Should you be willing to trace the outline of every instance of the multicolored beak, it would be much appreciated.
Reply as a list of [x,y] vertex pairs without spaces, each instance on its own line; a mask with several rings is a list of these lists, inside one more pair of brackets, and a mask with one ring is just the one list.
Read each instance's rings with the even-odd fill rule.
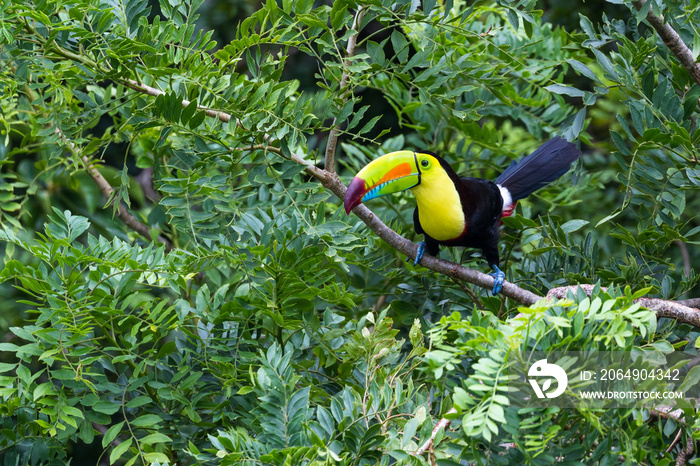
[[417,186],[422,181],[416,153],[409,151],[397,151],[385,155],[373,161],[367,165],[354,177],[347,190],[344,201],[345,210],[347,214],[356,206],[365,201],[388,194],[402,191]]

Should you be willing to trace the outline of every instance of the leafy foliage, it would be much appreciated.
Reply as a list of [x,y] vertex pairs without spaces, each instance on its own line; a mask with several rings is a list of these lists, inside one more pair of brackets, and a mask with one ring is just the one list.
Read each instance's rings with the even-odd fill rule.
[[[693,350],[699,332],[641,308],[633,300],[647,294],[668,299],[697,295],[697,273],[680,265],[697,263],[697,146],[698,86],[652,32],[640,23],[647,11],[593,22],[581,15],[579,29],[569,31],[546,22],[534,2],[352,2],[268,1],[232,28],[232,41],[218,45],[197,20],[203,1],[35,2],[21,0],[3,4],[0,28],[0,215],[3,255],[0,288],[9,299],[2,317],[0,456],[4,464],[64,464],[84,449],[115,464],[550,464],[556,461],[670,463],[680,446],[665,452],[681,426],[671,419],[650,421],[649,410],[529,409],[510,405],[505,367],[514,351]],[[345,181],[375,155],[408,147],[440,152],[459,173],[493,179],[507,165],[555,133],[584,143],[585,158],[565,179],[521,202],[517,214],[504,220],[502,247],[509,280],[539,293],[566,284],[599,283],[593,292],[525,307],[413,265],[378,240],[310,175],[304,162],[319,166],[332,128],[340,134],[337,171]],[[697,9],[688,4],[647,2],[647,9],[665,16],[697,53]],[[413,239],[411,198],[395,196],[372,203],[375,213],[395,229]],[[479,268],[475,251],[443,251],[444,257]],[[121,208],[151,229],[146,239],[122,221]],[[115,190],[107,195],[94,182],[96,169]],[[693,405],[678,402],[688,420],[698,417]],[[432,431],[442,417],[451,419],[451,431]],[[697,382],[697,372],[689,371],[685,383]],[[414,456],[430,439],[432,448]]]

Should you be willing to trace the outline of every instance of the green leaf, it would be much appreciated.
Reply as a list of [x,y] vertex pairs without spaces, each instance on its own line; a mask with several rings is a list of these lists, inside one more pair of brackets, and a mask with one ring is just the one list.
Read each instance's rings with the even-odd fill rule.
[[610,133],[613,141],[618,149],[622,155],[626,156],[630,156],[631,152],[623,138],[620,134],[616,132],[611,130]]
[[700,366],[696,365],[689,370],[682,382],[678,387],[678,391],[685,392],[691,387],[696,386],[700,381]]
[[158,443],[171,443],[172,439],[166,435],[161,433],[152,433],[142,438],[138,441],[143,444],[149,444],[147,445]]
[[545,87],[544,89],[548,90],[551,92],[558,94],[567,95],[573,97],[584,97],[585,95],[584,91],[569,86],[558,84],[552,84]]
[[572,125],[572,139],[577,138],[580,134],[583,129],[585,121],[586,111],[586,107],[583,107],[577,114]]
[[507,9],[506,14],[507,18],[510,24],[516,32],[518,31],[519,27],[519,21],[518,16],[515,10],[513,9]]
[[488,414],[490,418],[497,422],[502,423],[506,423],[505,413],[503,407],[496,403],[492,403],[488,410]]
[[245,395],[254,391],[254,388],[249,386],[246,386],[242,387],[238,390],[237,395]]
[[126,405],[127,408],[136,408],[152,402],[152,400],[149,396],[141,395],[129,401]]
[[146,461],[150,464],[157,462],[161,464],[167,464],[171,461],[169,457],[163,453],[159,452],[149,452],[144,455]]
[[103,434],[102,443],[102,447],[105,448],[111,443],[112,443],[120,432],[125,423],[125,420],[119,423],[112,426]]
[[153,427],[163,421],[158,415],[152,414],[146,414],[140,416],[134,420],[129,423],[133,426],[138,427]]
[[637,22],[642,22],[647,16],[649,12],[651,5],[654,2],[648,1],[647,1],[642,4],[642,7],[637,11],[636,16]]
[[342,1],[332,2],[332,7],[330,15],[331,19],[331,27],[335,30],[339,30],[345,22],[347,16],[348,4]]
[[193,100],[183,109],[180,118],[180,120],[183,125],[188,123],[197,110],[197,101]]
[[600,220],[596,225],[596,228],[613,219],[619,215],[623,211],[619,210],[618,210]]
[[2,363],[0,363],[0,374],[3,373],[11,371],[14,371],[17,366],[17,364]]
[[98,412],[110,415],[114,414],[120,410],[121,406],[119,403],[115,402],[103,401],[99,401],[91,408]]
[[578,72],[582,75],[598,83],[600,82],[596,75],[594,73],[588,66],[577,60],[573,59],[567,59],[566,61]]
[[165,144],[167,140],[168,135],[172,132],[173,128],[172,126],[166,126],[162,128],[162,129],[155,145],[154,148],[157,149]]
[[188,127],[193,130],[195,130],[201,125],[204,120],[206,116],[206,114],[204,110],[202,110],[198,112],[190,119],[189,120]]
[[36,387],[33,393],[33,400],[35,401],[47,395],[54,395],[57,393],[54,387],[52,382],[46,382],[41,384]]
[[84,418],[82,411],[80,409],[70,406],[65,405],[61,407],[61,409],[64,413],[70,416],[75,417],[82,419]]
[[321,426],[329,437],[335,432],[335,424],[332,417],[324,407],[318,405],[317,410],[317,418]]
[[120,459],[123,454],[128,450],[132,442],[132,438],[128,438],[128,439],[118,445],[114,448],[110,454],[109,461],[110,459],[110,464],[114,464],[116,461]]
[[326,22],[321,19],[317,16],[313,14],[297,14],[297,18],[304,24],[311,27],[315,27],[320,28],[326,30],[328,29]]
[[594,27],[591,21],[587,17],[582,15],[579,12],[580,24],[583,31],[587,34],[589,39],[597,39],[597,35],[595,32]]
[[68,230],[69,234],[68,239],[72,243],[74,241],[88,229],[90,225],[90,223],[87,218],[80,216],[76,216],[72,215],[70,211],[66,210],[64,213],[67,222]]
[[561,228],[565,233],[571,233],[576,231],[591,222],[585,220],[575,219],[576,220],[571,220],[562,225]]
[[403,447],[407,446],[409,442],[413,440],[413,436],[414,436],[419,426],[421,420],[416,417],[411,418],[406,424],[404,428],[401,445]]

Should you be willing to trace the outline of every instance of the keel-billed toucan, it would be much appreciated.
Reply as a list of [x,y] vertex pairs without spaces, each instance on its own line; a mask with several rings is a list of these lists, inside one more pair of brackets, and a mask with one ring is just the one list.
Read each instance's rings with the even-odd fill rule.
[[581,154],[580,149],[558,136],[545,143],[530,155],[510,165],[494,182],[477,178],[460,178],[445,160],[433,153],[425,151],[416,152],[405,150],[387,154],[366,165],[354,178],[348,188],[344,202],[347,213],[360,203],[380,196],[409,189],[415,194],[417,205],[413,217],[416,232],[424,235],[426,241],[420,242],[414,264],[418,264],[424,253],[437,256],[440,245],[479,248],[493,270],[494,282],[493,294],[498,294],[506,276],[499,268],[498,244],[500,219],[513,213],[516,202],[564,174]]

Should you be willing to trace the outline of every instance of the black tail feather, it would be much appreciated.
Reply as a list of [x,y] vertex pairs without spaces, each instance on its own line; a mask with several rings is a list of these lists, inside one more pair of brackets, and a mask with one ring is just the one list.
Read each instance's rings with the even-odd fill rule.
[[513,163],[496,179],[496,183],[508,189],[514,202],[527,196],[563,175],[570,169],[571,164],[579,158],[581,151],[573,144],[560,137],[556,137],[545,143],[532,153],[519,161]]

